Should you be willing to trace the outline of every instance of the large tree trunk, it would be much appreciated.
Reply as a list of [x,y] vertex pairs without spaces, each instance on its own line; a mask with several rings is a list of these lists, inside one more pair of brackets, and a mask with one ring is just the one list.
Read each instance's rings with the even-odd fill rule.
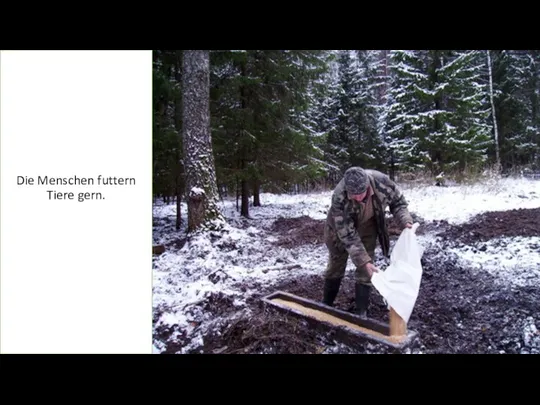
[[218,195],[210,128],[209,95],[209,50],[185,50],[183,60],[183,128],[185,176],[188,211],[188,232],[192,232],[203,226],[213,229],[212,220],[224,220],[217,204]]

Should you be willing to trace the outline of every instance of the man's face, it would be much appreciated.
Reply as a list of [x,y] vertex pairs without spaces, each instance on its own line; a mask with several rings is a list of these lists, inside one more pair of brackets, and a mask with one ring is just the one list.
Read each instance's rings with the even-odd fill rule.
[[351,199],[356,201],[360,203],[363,202],[368,194],[369,190],[369,186],[364,193],[360,194],[350,194],[349,196]]

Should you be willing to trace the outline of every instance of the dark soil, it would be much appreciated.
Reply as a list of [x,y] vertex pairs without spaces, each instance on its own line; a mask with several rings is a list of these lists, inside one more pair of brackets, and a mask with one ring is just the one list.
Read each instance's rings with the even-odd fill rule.
[[185,244],[187,240],[184,228],[177,230],[176,227],[176,218],[173,216],[166,217],[159,218],[153,217],[153,228],[162,228],[161,233],[165,233],[171,235],[177,235],[177,237],[173,238],[166,243],[162,244],[158,244],[154,240],[154,246],[160,246],[159,250],[161,252],[154,252],[154,254],[159,254],[163,253],[161,250],[166,251],[174,250],[178,250],[182,249]]
[[[324,243],[324,232],[325,220],[316,220],[308,216],[293,218],[278,218],[272,225],[269,230],[277,235],[278,239],[274,244],[286,248],[294,248],[306,244],[319,244]],[[399,236],[403,230],[391,215],[387,219],[387,227],[390,236]],[[413,214],[413,221],[424,224],[423,219]],[[422,234],[422,229],[419,227],[418,234]]]
[[449,226],[447,230],[439,234],[444,240],[450,240],[459,241],[463,243],[470,243],[478,241],[484,241],[498,237],[535,236],[540,236],[540,208],[534,209],[520,209],[498,212],[488,212],[475,216],[468,223],[458,226]]
[[[399,236],[403,229],[399,223],[395,219],[395,218],[387,213],[387,217],[386,219],[388,232],[390,236]],[[420,217],[414,213],[410,213],[414,223],[419,222],[419,227],[416,234],[421,234],[425,232],[425,221]]]
[[[278,312],[263,305],[260,298],[277,290],[284,290],[308,298],[319,300],[322,292],[321,288],[323,281],[321,276],[308,276],[301,279],[293,279],[269,289],[262,286],[256,289],[259,293],[248,298],[247,303],[251,310],[250,316],[241,316],[220,328],[216,328],[205,336],[202,351],[206,353],[234,354],[245,353],[284,354],[318,354],[335,351],[348,351],[358,353],[369,351],[376,347],[380,351],[386,349],[380,345],[368,344],[364,346],[356,344],[349,348],[341,346],[333,338],[333,334],[315,329],[304,320],[294,316]],[[352,278],[344,281],[341,293],[336,301],[336,307],[347,310],[354,310],[354,299],[352,293],[355,289]],[[387,320],[384,304],[381,297],[374,293],[373,299],[372,316]],[[192,351],[198,354],[202,348],[197,348]]]
[[301,216],[303,217],[291,218],[279,218],[275,221],[270,229],[270,230],[280,237],[275,244],[281,247],[288,248],[292,248],[309,243],[312,244],[317,244],[324,243],[324,232],[325,220],[316,220],[308,216]]
[[[441,241],[424,251],[423,262],[423,276],[419,294],[408,328],[419,333],[419,341],[413,350],[425,353],[536,353],[540,351],[540,337],[537,333],[532,339],[524,335],[524,323],[529,316],[540,327],[540,289],[536,287],[518,287],[499,283],[490,274],[461,267],[455,255],[449,253],[447,248],[458,240],[463,243],[503,236],[527,236],[540,234],[540,209],[489,213],[477,216],[470,223],[460,226],[450,226],[444,221],[428,222],[421,221],[423,232],[435,231]],[[294,278],[271,288],[251,285],[245,287],[245,291],[258,291],[246,301],[252,312],[216,328],[205,337],[203,346],[195,352],[216,353],[375,353],[396,352],[385,347],[368,342],[352,347],[338,344],[332,333],[323,333],[311,327],[303,320],[276,311],[261,305],[260,297],[280,290],[318,301],[322,298],[323,279],[322,274]],[[295,246],[301,243],[320,243],[322,222],[305,217],[276,221],[273,231],[282,233],[281,246]],[[354,312],[354,275],[347,273],[336,301],[336,308]],[[386,322],[388,310],[379,294],[373,289],[369,316]],[[232,304],[227,298],[216,296],[208,308],[217,316],[230,312]]]
[[[179,330],[176,324],[171,326],[158,326],[154,332],[155,337],[164,342],[166,342],[166,349],[161,353],[166,354],[174,354],[180,352],[185,345],[189,340],[186,335],[185,331]],[[153,323],[155,324],[161,316],[165,309],[163,308],[157,308],[153,314]]]
[[307,323],[303,320],[255,307],[255,313],[248,317],[242,317],[234,320],[221,331],[219,336],[214,330],[204,338],[204,353],[232,354],[253,353],[276,354],[306,354],[322,352],[325,348],[319,336],[315,333],[310,333]]

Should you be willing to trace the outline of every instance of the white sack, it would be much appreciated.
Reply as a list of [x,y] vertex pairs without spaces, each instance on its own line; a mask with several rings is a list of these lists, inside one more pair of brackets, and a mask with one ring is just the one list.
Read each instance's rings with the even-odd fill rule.
[[415,223],[412,228],[405,228],[396,242],[390,257],[390,264],[385,271],[381,271],[373,273],[371,283],[385,299],[389,308],[392,307],[407,323],[415,305],[419,290],[422,274],[421,258],[423,254],[423,248],[419,245],[415,233],[420,223]]

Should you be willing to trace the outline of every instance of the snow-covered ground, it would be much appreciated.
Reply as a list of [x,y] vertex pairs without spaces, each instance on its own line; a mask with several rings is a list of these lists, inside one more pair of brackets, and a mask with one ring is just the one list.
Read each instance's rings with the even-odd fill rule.
[[405,185],[402,189],[410,204],[409,207],[411,211],[415,212],[427,221],[436,220],[445,220],[452,224],[458,224],[466,222],[474,215],[488,211],[501,211],[519,208],[538,208],[540,203],[540,182],[523,178],[488,179],[480,183],[449,187],[438,187],[434,186],[409,188]]
[[[330,191],[306,195],[283,195],[261,194],[262,207],[250,207],[251,222],[241,218],[236,211],[236,201],[221,202],[221,208],[227,220],[223,236],[212,238],[212,234],[193,238],[180,249],[168,249],[162,255],[154,257],[153,288],[154,310],[160,314],[154,327],[170,326],[179,333],[186,332],[191,342],[180,353],[197,346],[208,327],[222,320],[210,318],[197,304],[207,299],[209,295],[219,292],[231,296],[239,311],[249,311],[245,304],[249,291],[241,291],[235,284],[241,282],[254,286],[261,285],[269,286],[294,274],[322,274],[326,265],[327,253],[323,245],[306,245],[291,250],[274,246],[268,230],[274,220],[280,217],[291,218],[307,216],[324,220],[331,195]],[[446,220],[453,225],[466,222],[475,214],[490,211],[540,207],[540,181],[521,179],[500,179],[468,186],[438,187],[434,186],[414,187],[403,185],[402,189],[410,205],[410,210],[425,220]],[[486,270],[503,280],[509,280],[520,285],[535,284],[540,280],[540,236],[529,238],[509,238],[489,241],[482,250],[465,247],[453,250],[463,262],[474,268]],[[177,205],[156,204],[154,208],[154,244],[168,243],[183,238],[184,228],[177,232],[174,227]],[[419,243],[425,247],[437,241],[432,234],[418,235]],[[155,341],[154,352],[159,353],[163,348],[161,342]],[[182,213],[185,220],[188,208],[182,203]],[[297,265],[292,270],[282,270],[286,265]]]
[[461,263],[472,269],[487,271],[496,277],[499,282],[505,284],[510,283],[519,286],[535,285],[540,279],[540,237],[534,237],[496,238],[486,242],[475,243],[474,246],[466,246],[459,249],[453,248],[448,251],[456,253],[459,257]]

